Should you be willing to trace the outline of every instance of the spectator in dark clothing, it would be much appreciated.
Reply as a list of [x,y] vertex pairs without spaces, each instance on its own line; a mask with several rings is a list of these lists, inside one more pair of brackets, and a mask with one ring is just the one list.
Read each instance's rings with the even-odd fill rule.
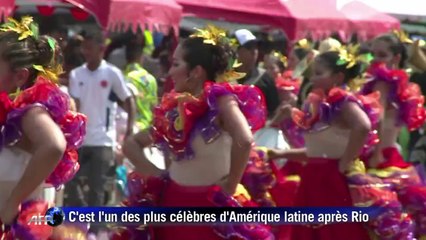
[[267,74],[265,70],[257,66],[258,52],[258,43],[256,38],[249,30],[245,29],[240,29],[235,32],[235,36],[239,44],[237,54],[238,52],[238,61],[243,64],[239,67],[238,71],[246,73],[245,77],[239,80],[239,83],[249,85],[255,85],[262,91],[266,101],[267,109],[268,113],[268,117],[272,117],[276,109],[280,104],[278,96],[278,92],[276,88],[274,79]]

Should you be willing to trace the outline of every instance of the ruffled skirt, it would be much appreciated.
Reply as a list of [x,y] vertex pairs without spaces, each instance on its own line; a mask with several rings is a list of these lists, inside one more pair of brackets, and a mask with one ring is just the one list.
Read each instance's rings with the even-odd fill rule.
[[385,162],[381,164],[376,168],[367,170],[370,174],[383,180],[383,182],[390,185],[392,190],[398,195],[398,198],[405,212],[406,212],[412,217],[415,222],[415,234],[418,238],[426,236],[426,205],[424,204],[426,201],[426,186],[422,180],[416,168],[412,164],[405,162],[402,156],[396,147],[384,148],[382,152]]
[[[310,158],[301,173],[301,182],[296,196],[295,206],[300,207],[338,207],[353,206],[350,191],[345,176],[340,173],[338,167],[338,160],[334,159],[320,158]],[[344,239],[347,240],[366,240],[370,239],[369,234],[362,224],[358,223],[342,223],[340,224],[334,224],[318,226],[300,225],[295,225],[292,230],[292,239],[315,240]]]
[[3,225],[0,219],[0,239],[3,240],[71,240],[85,240],[89,226],[84,225],[70,224],[64,224],[57,227],[52,227],[48,225],[40,224],[41,225],[32,224],[28,224],[32,216],[42,215],[44,216],[49,207],[48,202],[41,200],[31,200],[22,204],[21,209],[13,224],[9,226]]
[[[242,207],[234,198],[223,193],[219,186],[210,186],[192,187],[180,185],[167,177],[159,178],[150,178],[145,182],[137,173],[131,173],[128,180],[130,196],[124,203],[125,206],[139,207],[148,206],[175,207]],[[166,240],[197,240],[201,239],[206,240],[236,239],[243,240],[273,240],[274,236],[266,226],[252,224],[238,225],[226,224],[228,225],[196,225],[175,225],[148,227],[143,229],[136,227],[128,227],[125,229],[121,229],[114,234],[113,240],[151,239]]]

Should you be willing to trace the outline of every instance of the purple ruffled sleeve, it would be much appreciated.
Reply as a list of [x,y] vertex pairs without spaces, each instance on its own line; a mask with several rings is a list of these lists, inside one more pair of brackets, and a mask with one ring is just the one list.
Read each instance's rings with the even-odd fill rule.
[[367,72],[370,78],[370,80],[363,87],[360,94],[367,94],[371,93],[378,82],[384,82],[389,88],[387,95],[388,102],[398,108],[397,126],[406,125],[410,131],[417,129],[423,126],[426,120],[426,111],[424,107],[424,97],[418,85],[414,83],[410,83],[408,74],[402,70],[396,70],[388,69],[383,63],[373,63]]
[[63,133],[67,143],[65,153],[55,169],[46,180],[46,183],[53,185],[56,188],[69,181],[75,174],[79,168],[77,150],[81,145],[85,135],[86,123],[86,117],[81,114],[73,112],[69,110],[69,96],[64,93],[55,85],[45,80],[41,79],[34,86],[23,91],[14,101],[14,108],[8,113],[6,121],[1,130],[1,138],[0,145],[1,147],[13,145],[21,139],[22,135],[22,118],[31,108],[38,107],[42,108],[48,112],[54,122],[59,126]]
[[218,98],[225,96],[233,96],[238,103],[240,109],[246,118],[250,127],[253,132],[258,130],[264,126],[266,121],[266,108],[265,101],[262,94],[258,88],[254,86],[238,85],[234,85],[227,83],[221,84],[210,84],[205,87],[206,96],[208,105],[210,110],[208,115],[208,119],[212,121],[217,116],[218,112]]

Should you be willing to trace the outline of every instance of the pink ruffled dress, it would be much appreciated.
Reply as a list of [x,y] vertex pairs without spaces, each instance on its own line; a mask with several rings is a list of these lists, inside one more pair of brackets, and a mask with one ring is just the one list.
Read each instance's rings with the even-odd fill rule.
[[[151,177],[144,181],[141,177],[134,173],[129,176],[128,180],[130,197],[123,203],[127,206],[195,207],[242,207],[241,203],[232,196],[226,194],[215,184],[228,175],[230,170],[232,138],[216,124],[216,120],[219,112],[218,105],[218,98],[225,96],[231,96],[235,99],[253,131],[262,127],[265,122],[266,114],[264,101],[260,92],[256,87],[221,83],[205,82],[203,95],[197,98],[189,94],[172,92],[163,96],[162,102],[154,111],[154,125],[152,131],[153,138],[157,146],[164,151],[170,153],[174,156],[167,176],[159,177]],[[231,225],[153,227],[149,226],[142,230],[137,227],[127,227],[116,232],[113,239],[159,239],[163,240],[236,239],[246,240],[250,239],[263,240],[275,239],[267,227],[258,225]]]
[[[367,114],[374,129],[377,125],[380,113],[379,94],[375,93],[365,96],[353,94],[340,88],[332,88],[327,95],[322,90],[313,90],[308,96],[302,110],[293,110],[293,119],[299,128],[304,131],[308,161],[301,173],[301,181],[294,205],[299,207],[362,206],[380,207],[384,210],[365,226],[359,223],[334,224],[319,226],[295,226],[292,230],[292,238],[297,239],[369,239],[373,234],[380,239],[412,239],[412,223],[411,219],[402,214],[402,210],[397,198],[380,179],[370,177],[361,171],[353,171],[347,175],[340,173],[338,163],[348,145],[350,132],[333,124],[333,120],[339,115],[344,104],[355,103]],[[371,130],[360,156],[372,151],[372,147],[378,142],[376,132]],[[366,226],[372,235],[367,233]]]

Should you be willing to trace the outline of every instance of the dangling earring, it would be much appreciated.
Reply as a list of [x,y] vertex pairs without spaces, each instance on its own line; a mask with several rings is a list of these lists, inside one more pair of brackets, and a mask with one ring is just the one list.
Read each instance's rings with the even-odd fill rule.
[[9,94],[9,97],[14,98],[16,98],[21,92],[22,91],[20,87],[17,87],[15,92]]

